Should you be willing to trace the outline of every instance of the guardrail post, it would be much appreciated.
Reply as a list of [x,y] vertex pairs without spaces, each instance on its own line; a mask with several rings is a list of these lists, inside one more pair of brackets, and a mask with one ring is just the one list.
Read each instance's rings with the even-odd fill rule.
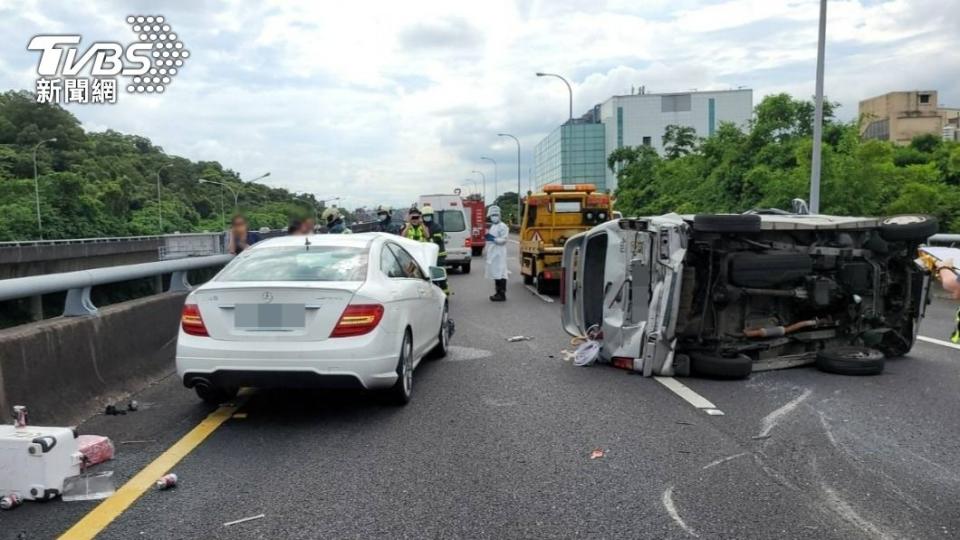
[[188,292],[193,289],[188,280],[187,271],[174,271],[171,276],[168,292]]
[[76,288],[68,290],[64,310],[63,316],[67,317],[96,315],[98,310],[93,304],[90,298],[91,287],[84,287],[82,288]]
[[164,275],[160,274],[154,277],[154,293],[159,294],[163,292],[163,276]]
[[33,321],[39,321],[44,318],[43,309],[42,299],[42,295],[36,295],[30,297],[29,302],[29,308],[31,317]]

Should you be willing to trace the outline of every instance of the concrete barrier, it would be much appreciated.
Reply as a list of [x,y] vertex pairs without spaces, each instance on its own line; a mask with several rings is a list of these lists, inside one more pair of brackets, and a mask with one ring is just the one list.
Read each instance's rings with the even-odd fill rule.
[[98,316],[88,317],[55,318],[0,331],[0,422],[9,417],[13,405],[27,405],[32,423],[46,425],[67,425],[80,421],[114,400],[122,398],[174,369],[174,353],[179,317],[185,293],[165,293],[101,308]]

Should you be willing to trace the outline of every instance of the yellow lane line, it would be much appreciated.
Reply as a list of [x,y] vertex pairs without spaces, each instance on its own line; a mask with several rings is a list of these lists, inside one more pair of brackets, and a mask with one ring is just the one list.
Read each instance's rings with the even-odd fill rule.
[[232,405],[223,405],[213,412],[162,454],[138,473],[112,495],[101,503],[63,534],[60,538],[65,540],[84,539],[92,539],[102,531],[128,508],[148,490],[154,487],[154,482],[166,473],[199,445],[237,411],[242,404],[242,400]]

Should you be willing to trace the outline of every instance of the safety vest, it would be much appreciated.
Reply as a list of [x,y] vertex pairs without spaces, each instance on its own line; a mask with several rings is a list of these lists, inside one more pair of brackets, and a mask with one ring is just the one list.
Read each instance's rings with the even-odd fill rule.
[[405,232],[405,237],[416,241],[424,242],[429,241],[428,232],[423,225],[407,225]]
[[956,329],[954,333],[951,338],[951,341],[956,344],[960,344],[960,309],[959,307],[955,317],[956,321]]

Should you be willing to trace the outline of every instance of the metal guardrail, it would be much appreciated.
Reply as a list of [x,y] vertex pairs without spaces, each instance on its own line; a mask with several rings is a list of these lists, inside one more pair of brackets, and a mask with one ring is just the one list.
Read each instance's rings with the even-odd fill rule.
[[187,279],[187,271],[223,265],[232,259],[233,255],[213,255],[179,259],[52,274],[0,280],[0,301],[11,300],[58,292],[67,291],[67,295],[63,315],[68,317],[96,315],[97,311],[90,298],[91,287],[95,286],[155,276],[168,273],[172,274],[168,292],[188,291],[191,287]]
[[160,235],[148,235],[134,236],[112,237],[88,238],[41,240],[8,241],[0,242],[0,248],[9,247],[46,246],[53,245],[87,244],[104,243],[112,243],[149,240],[161,240],[165,238],[180,237],[221,235],[221,232],[202,232],[200,233],[183,233]]
[[951,246],[956,245],[960,245],[960,234],[935,234],[928,239],[928,244],[935,245],[946,245]]

